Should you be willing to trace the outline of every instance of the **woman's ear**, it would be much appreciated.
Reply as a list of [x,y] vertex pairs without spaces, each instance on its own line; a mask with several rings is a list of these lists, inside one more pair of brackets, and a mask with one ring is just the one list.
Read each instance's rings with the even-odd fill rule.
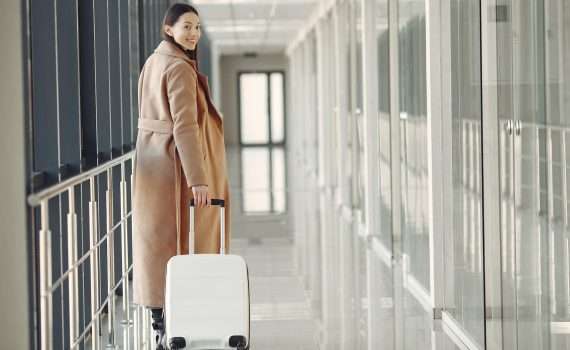
[[172,32],[172,28],[170,26],[166,25],[164,27],[164,32],[168,35],[172,37],[173,36]]

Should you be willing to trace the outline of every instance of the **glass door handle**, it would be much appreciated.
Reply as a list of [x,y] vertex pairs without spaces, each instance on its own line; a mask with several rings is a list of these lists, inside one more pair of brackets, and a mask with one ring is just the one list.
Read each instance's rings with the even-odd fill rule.
[[516,136],[520,136],[522,127],[522,124],[520,120],[516,120],[514,123],[514,127],[515,133]]
[[513,127],[513,121],[511,120],[507,120],[504,125],[505,132],[509,135],[512,135]]

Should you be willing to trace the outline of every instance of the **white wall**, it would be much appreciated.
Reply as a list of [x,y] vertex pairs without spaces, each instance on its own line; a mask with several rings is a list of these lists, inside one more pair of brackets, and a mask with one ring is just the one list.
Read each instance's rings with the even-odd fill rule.
[[0,44],[3,49],[0,71],[2,78],[0,85],[0,159],[2,166],[0,173],[0,280],[0,309],[3,315],[0,326],[1,349],[30,349],[29,309],[28,260],[27,252],[26,209],[24,127],[23,62],[22,47],[21,0],[3,0],[0,4]]

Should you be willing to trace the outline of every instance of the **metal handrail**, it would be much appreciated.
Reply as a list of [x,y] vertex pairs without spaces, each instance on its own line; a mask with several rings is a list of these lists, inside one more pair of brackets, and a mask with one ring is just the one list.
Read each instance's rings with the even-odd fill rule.
[[43,200],[48,200],[64,192],[71,187],[75,186],[90,179],[92,177],[100,174],[115,166],[120,164],[134,156],[136,151],[134,150],[121,156],[107,162],[94,168],[81,173],[41,191],[29,195],[27,199],[29,205],[33,207],[40,205]]
[[122,225],[128,218],[132,216],[132,213],[128,213],[126,217],[117,223],[113,229],[102,237],[100,239],[94,246],[94,247],[86,251],[84,255],[77,260],[73,265],[69,266],[67,270],[60,276],[58,280],[55,281],[51,284],[50,289],[52,292],[56,290],[66,280],[69,275],[85,261],[90,257],[91,253],[95,252],[103,243],[107,240],[110,233],[114,233],[118,227]]
[[[100,331],[103,309],[108,308],[108,335],[106,347],[114,347],[116,343],[115,328],[115,291],[122,285],[123,339],[127,348],[134,331],[135,349],[141,344],[148,345],[148,333],[149,313],[138,306],[131,310],[128,276],[133,267],[129,257],[130,244],[128,228],[128,219],[132,217],[132,209],[127,213],[128,201],[126,163],[130,161],[133,166],[130,176],[131,193],[133,189],[135,150],[130,152],[43,190],[29,195],[27,201],[32,208],[41,206],[38,248],[39,254],[39,280],[40,312],[39,316],[40,334],[40,349],[45,350],[53,350],[53,295],[57,289],[69,287],[69,324],[67,348],[75,349],[90,335],[91,349],[103,349]],[[60,195],[68,193],[67,229],[68,241],[68,255],[67,268],[54,282],[52,276],[52,235],[49,222],[49,200]],[[89,228],[88,232],[89,248],[82,256],[78,257],[77,246],[78,239],[77,218],[75,203],[75,187],[88,182],[89,188],[86,203],[89,207],[88,214]],[[86,262],[90,263],[90,303],[91,309],[90,320],[81,334],[79,328],[79,300],[78,287],[80,266]],[[107,178],[105,199],[106,223],[99,228],[99,219],[98,191],[96,187],[96,177],[106,173]],[[115,224],[113,207],[114,201],[113,168],[120,165],[120,183],[118,194],[120,198],[120,219]],[[99,295],[101,280],[99,256],[104,242],[106,242],[107,261],[102,263],[107,265],[107,296]],[[120,234],[120,255],[121,272],[119,281],[115,280],[115,234]]]

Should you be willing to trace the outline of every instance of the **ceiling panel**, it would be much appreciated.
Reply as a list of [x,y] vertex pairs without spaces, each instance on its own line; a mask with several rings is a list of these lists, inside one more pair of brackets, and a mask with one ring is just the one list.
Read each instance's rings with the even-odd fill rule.
[[320,0],[195,0],[190,2],[195,5],[200,13],[201,20],[210,39],[219,49],[221,53],[231,52],[236,53],[248,51],[270,52],[283,51],[289,43],[306,24],[309,18],[316,8]]
[[256,5],[271,4],[275,3],[280,4],[300,4],[313,3],[317,3],[321,0],[193,0],[189,3],[196,5],[199,11],[203,6],[217,6],[232,5]]

